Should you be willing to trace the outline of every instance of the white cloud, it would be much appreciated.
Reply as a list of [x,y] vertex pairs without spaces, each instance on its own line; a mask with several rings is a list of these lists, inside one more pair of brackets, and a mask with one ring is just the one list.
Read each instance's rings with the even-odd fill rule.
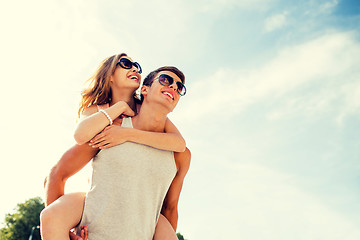
[[199,6],[199,9],[204,12],[217,13],[221,12],[225,14],[226,10],[230,10],[234,8],[235,7],[240,9],[241,10],[247,10],[262,11],[268,8],[268,6],[274,1],[272,0],[240,0],[242,1],[234,0],[203,0]]
[[[318,92],[314,92],[313,101],[318,105],[314,108],[328,107],[332,100],[336,96],[348,99],[348,94],[352,95],[351,100],[344,101],[351,110],[341,111],[345,113],[353,112],[357,105],[351,102],[359,102],[356,94],[352,93],[356,88],[350,92],[344,91],[340,95],[335,92],[349,84],[358,86],[360,77],[360,71],[358,67],[360,60],[360,45],[355,39],[351,33],[329,33],[318,38],[298,45],[282,49],[275,58],[262,66],[251,69],[238,70],[222,68],[189,86],[189,99],[184,100],[184,105],[181,116],[192,116],[195,118],[201,118],[215,113],[220,115],[231,116],[240,112],[251,105],[261,100],[279,98],[287,94],[292,94],[296,95],[304,86],[319,85],[327,86],[328,90],[322,94],[327,100],[317,99]],[[300,101],[294,100],[293,105]]]
[[338,0],[331,0],[333,1],[328,1],[320,5],[319,10],[319,12],[324,13],[328,13],[332,12],[334,8],[338,5]]
[[287,22],[286,16],[289,14],[286,12],[280,14],[274,15],[266,19],[265,20],[264,25],[266,33],[267,32],[271,32],[275,30],[279,29],[285,26]]
[[[321,85],[314,89],[310,89],[307,93],[302,92],[300,93],[293,93],[292,96],[287,96],[287,101],[280,105],[267,115],[268,119],[273,120],[294,116],[295,115],[307,118],[311,117],[312,118],[320,117],[324,114],[334,113],[334,119],[330,119],[336,122],[341,126],[344,120],[349,116],[356,115],[360,117],[360,81],[355,79],[352,83],[348,78],[347,82],[335,86],[328,84],[331,86]],[[360,74],[356,74],[352,77],[355,78]]]
[[[339,33],[333,32],[298,45],[282,48],[274,58],[263,65],[252,69],[237,69],[222,68],[198,81],[189,85],[189,96],[183,99],[181,112],[176,117],[178,121],[198,127],[192,138],[201,139],[199,135],[209,136],[209,132],[215,134],[210,138],[191,145],[197,151],[196,147],[201,146],[201,156],[194,156],[190,174],[184,189],[185,202],[179,224],[180,230],[188,239],[233,239],[235,235],[243,239],[334,239],[345,239],[354,240],[360,237],[360,229],[354,220],[340,213],[317,196],[321,197],[321,193],[306,192],[304,185],[298,187],[297,183],[306,181],[303,175],[293,176],[261,165],[251,164],[239,164],[235,162],[266,162],[267,165],[279,166],[276,157],[282,155],[284,159],[289,158],[285,168],[297,173],[297,169],[291,169],[293,162],[291,150],[286,149],[286,139],[292,137],[294,133],[273,132],[271,122],[268,129],[255,136],[238,130],[229,129],[227,125],[243,124],[255,131],[257,126],[248,123],[246,117],[233,119],[235,115],[258,104],[265,105],[275,99],[278,104],[270,114],[269,118],[276,119],[298,114],[308,118],[325,113],[332,112],[335,121],[339,115],[340,121],[350,115],[359,113],[360,93],[360,70],[358,66],[360,59],[360,45],[352,33]],[[320,169],[326,171],[318,157],[310,153],[305,156],[312,161],[312,169]],[[322,153],[329,158],[324,166],[331,163],[336,156],[329,156],[344,146],[336,144],[334,148]],[[316,183],[327,181],[326,174],[322,173],[315,178],[309,177],[309,181]],[[274,145],[277,152],[269,151]],[[309,126],[304,125],[304,131],[309,130]],[[332,171],[336,171],[336,166],[331,166]],[[282,141],[281,147],[275,145]],[[233,159],[229,164],[226,159]],[[312,138],[311,133],[307,137]]]
[[[269,239],[327,239],[332,240],[345,239],[354,240],[360,237],[360,230],[355,223],[325,205],[314,196],[298,188],[292,183],[296,181],[295,177],[260,165],[252,164],[239,164],[229,163],[224,160],[219,161],[202,163],[202,182],[189,179],[186,188],[191,187],[196,188],[197,194],[187,198],[192,202],[186,203],[187,206],[192,205],[197,210],[192,212],[182,209],[182,214],[186,222],[181,222],[181,217],[179,225],[185,229],[183,232],[188,234],[187,239],[233,239],[237,236],[242,239]],[[200,222],[202,227],[198,226]]]
[[305,13],[305,15],[313,16],[326,15],[331,14],[337,6],[339,2],[338,0],[325,0],[321,1],[309,1],[308,4],[307,9]]
[[336,120],[340,125],[342,125],[344,120],[348,116],[355,115],[359,116],[360,114],[360,76],[358,75],[356,76],[355,77],[354,82],[346,84],[339,89],[340,94],[342,94],[344,103],[343,104]]

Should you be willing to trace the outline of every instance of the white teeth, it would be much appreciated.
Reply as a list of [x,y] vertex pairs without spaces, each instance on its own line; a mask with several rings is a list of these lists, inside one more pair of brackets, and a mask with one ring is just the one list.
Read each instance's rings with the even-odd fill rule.
[[164,94],[169,96],[169,97],[173,99],[173,96],[169,93],[167,92],[163,92]]
[[138,77],[136,76],[131,76],[131,79],[135,79],[138,80]]

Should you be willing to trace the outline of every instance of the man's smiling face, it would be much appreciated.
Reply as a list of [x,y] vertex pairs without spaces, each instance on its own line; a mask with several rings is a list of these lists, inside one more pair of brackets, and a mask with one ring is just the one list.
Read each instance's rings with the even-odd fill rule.
[[[177,88],[178,88],[176,82],[181,82],[180,78],[174,73],[170,71],[160,71],[155,77],[151,87],[148,88],[147,97],[148,98],[155,101],[161,102],[167,106],[171,112],[176,106],[180,98],[180,94],[178,93]],[[162,75],[166,75],[172,78],[173,78],[173,82],[169,86],[165,86],[164,83],[162,85],[159,81],[159,76]]]

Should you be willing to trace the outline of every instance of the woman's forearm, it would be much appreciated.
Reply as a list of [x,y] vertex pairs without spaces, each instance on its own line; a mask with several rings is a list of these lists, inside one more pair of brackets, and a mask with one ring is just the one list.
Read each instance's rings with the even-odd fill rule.
[[161,133],[144,131],[133,129],[128,140],[131,141],[143,144],[160,149],[165,150],[177,152],[184,152],[186,148],[186,143],[184,139],[179,131],[173,123],[167,118],[165,125],[165,133]]
[[128,141],[134,142],[150,146],[156,148],[164,150],[177,152],[181,152],[185,151],[186,147],[186,145],[185,141],[180,134],[174,133],[163,133],[144,131],[136,129],[127,129],[128,133],[128,138],[127,136]]
[[138,129],[121,127],[117,125],[108,126],[102,132],[98,134],[90,141],[89,145],[95,148],[103,149],[118,145],[128,141],[142,144],[153,147],[158,149],[176,152],[184,152],[186,148],[186,144],[184,139],[180,133],[175,126],[170,120],[167,120],[165,126],[164,132],[155,132],[139,130]]
[[74,137],[77,143],[81,145],[89,141],[106,127],[110,124],[110,120],[108,119],[107,114],[111,119],[113,121],[118,117],[125,112],[131,110],[128,105],[124,102],[119,102],[104,110],[106,114],[102,112],[97,112],[97,106],[94,106],[85,113],[85,118],[81,121],[79,123],[74,133]]

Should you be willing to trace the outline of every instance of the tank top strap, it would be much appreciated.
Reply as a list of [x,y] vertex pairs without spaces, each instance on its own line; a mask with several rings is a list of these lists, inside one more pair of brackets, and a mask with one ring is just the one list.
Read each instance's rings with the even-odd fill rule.
[[133,128],[132,122],[132,118],[130,117],[125,117],[127,118],[123,118],[122,121],[121,127]]

